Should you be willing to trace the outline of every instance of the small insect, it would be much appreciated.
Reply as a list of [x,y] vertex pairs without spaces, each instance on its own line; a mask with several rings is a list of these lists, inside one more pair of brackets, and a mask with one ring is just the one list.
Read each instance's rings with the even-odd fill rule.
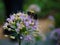
[[35,14],[35,12],[31,10],[32,11],[28,11],[27,14],[30,16],[32,16],[30,17],[36,20],[37,18],[37,14]]

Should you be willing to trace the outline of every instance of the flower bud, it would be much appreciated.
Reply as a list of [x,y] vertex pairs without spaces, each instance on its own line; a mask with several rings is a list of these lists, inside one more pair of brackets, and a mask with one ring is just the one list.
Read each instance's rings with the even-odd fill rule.
[[15,37],[14,36],[10,36],[11,39],[15,39]]
[[8,37],[8,35],[3,35],[6,37]]

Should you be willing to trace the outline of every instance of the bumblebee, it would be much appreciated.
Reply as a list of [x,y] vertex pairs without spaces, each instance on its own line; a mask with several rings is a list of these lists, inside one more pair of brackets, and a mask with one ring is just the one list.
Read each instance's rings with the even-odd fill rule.
[[36,20],[37,20],[37,13],[36,15],[35,11],[31,10],[26,13],[30,16],[32,16],[30,17]]

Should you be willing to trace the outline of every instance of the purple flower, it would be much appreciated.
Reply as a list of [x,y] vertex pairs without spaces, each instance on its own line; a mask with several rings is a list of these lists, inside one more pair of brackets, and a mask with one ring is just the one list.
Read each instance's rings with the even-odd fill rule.
[[25,26],[29,26],[29,22],[28,21],[24,21]]
[[17,33],[21,30],[18,29],[15,29]]
[[7,18],[8,23],[9,22],[14,22],[9,18]]
[[[27,28],[31,28],[31,30],[36,30],[37,28],[37,22],[34,22],[34,20],[29,19],[31,20],[27,21],[24,22]],[[32,22],[33,21],[34,25],[32,26],[30,25]]]
[[18,23],[15,24],[18,26],[20,26],[20,24]]
[[23,21],[24,20],[24,16],[20,16],[21,20]]
[[27,35],[24,40],[28,40],[26,41],[32,40],[32,36],[31,35]]
[[26,26],[29,26],[29,21],[31,21],[31,18],[28,17],[24,19],[24,22]]
[[11,19],[9,18],[5,19],[8,21]]
[[36,30],[37,28],[38,27],[34,26],[33,25],[32,30]]
[[54,17],[53,16],[49,16],[48,18],[53,21],[54,21]]
[[59,37],[60,39],[60,28],[58,28],[54,30],[51,32],[51,34],[50,38],[53,39],[58,40]]
[[10,15],[10,19],[13,20],[15,19],[15,16],[14,15]]
[[22,21],[27,18],[29,17],[24,15],[26,14],[22,13],[21,13],[20,17]]
[[5,26],[9,25],[7,22],[3,25]]

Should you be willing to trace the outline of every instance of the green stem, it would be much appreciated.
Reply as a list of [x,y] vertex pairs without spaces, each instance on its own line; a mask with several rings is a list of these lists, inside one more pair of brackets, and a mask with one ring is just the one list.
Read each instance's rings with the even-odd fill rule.
[[21,43],[20,34],[18,34],[18,41],[19,45],[21,45]]
[[21,45],[21,40],[19,38],[18,43],[19,41],[19,45]]

